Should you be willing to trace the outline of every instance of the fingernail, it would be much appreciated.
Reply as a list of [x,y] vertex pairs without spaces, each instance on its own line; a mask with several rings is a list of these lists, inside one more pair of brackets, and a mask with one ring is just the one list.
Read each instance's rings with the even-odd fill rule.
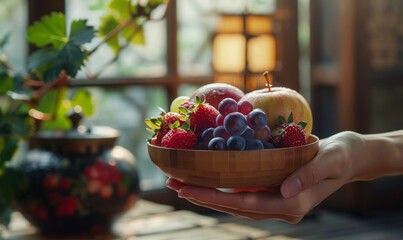
[[286,182],[284,187],[282,190],[282,194],[284,198],[288,198],[293,196],[297,194],[301,191],[302,187],[302,184],[299,178],[297,177],[295,177],[293,178],[287,182]]

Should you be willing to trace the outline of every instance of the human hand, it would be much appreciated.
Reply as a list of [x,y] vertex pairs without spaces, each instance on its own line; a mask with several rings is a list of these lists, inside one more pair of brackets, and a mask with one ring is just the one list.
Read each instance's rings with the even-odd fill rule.
[[292,223],[297,223],[313,208],[346,183],[356,180],[364,170],[369,168],[355,160],[364,156],[366,151],[364,142],[362,135],[352,132],[342,132],[331,137],[320,141],[320,148],[315,158],[310,162],[290,175],[281,185],[279,192],[266,192],[268,191],[232,193],[225,192],[215,189],[186,185],[173,179],[168,179],[167,184],[168,187],[178,192],[178,196],[198,205],[234,215],[254,219],[277,219]]

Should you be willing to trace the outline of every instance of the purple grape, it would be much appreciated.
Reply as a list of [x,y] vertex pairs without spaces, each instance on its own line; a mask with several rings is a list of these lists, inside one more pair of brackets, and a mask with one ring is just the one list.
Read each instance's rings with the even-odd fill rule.
[[267,125],[265,126],[261,129],[259,130],[255,130],[254,133],[255,138],[260,140],[264,142],[267,141],[269,141],[271,138],[271,131],[270,129]]
[[238,105],[236,101],[234,99],[230,98],[225,98],[219,103],[218,108],[219,113],[223,116],[225,116],[229,114],[230,113],[239,111],[238,110]]
[[226,139],[227,139],[231,136],[226,130],[224,127],[225,126],[219,126],[215,128],[213,132],[213,137],[220,137]]
[[270,142],[264,142],[263,141],[264,149],[271,149],[275,148],[274,144]]
[[244,150],[245,148],[245,139],[238,135],[234,135],[229,138],[226,143],[227,149],[232,150]]
[[246,129],[244,132],[241,136],[245,139],[252,139],[256,138],[254,136],[254,131],[255,130],[251,129],[248,125]]
[[245,100],[242,100],[238,102],[238,111],[245,115],[247,115],[253,110],[253,106],[250,102]]
[[229,114],[224,118],[224,126],[227,131],[230,135],[242,135],[245,130],[246,130],[247,126],[247,121],[245,117],[242,113],[238,112],[234,112]]
[[253,150],[264,149],[264,145],[261,140],[255,139],[247,139],[245,142],[245,150]]
[[201,136],[201,138],[202,142],[208,144],[210,141],[214,136],[213,137],[214,128],[209,128],[205,130],[204,130]]
[[210,150],[225,150],[226,148],[226,140],[224,138],[218,137],[213,138],[209,143],[208,146],[209,151]]
[[248,124],[251,128],[255,130],[259,130],[266,126],[267,124],[267,119],[266,114],[263,110],[256,108],[258,109],[255,109],[247,115],[247,120]]
[[219,114],[218,114],[216,118],[216,125],[218,126],[222,126],[223,125],[224,117],[223,115]]

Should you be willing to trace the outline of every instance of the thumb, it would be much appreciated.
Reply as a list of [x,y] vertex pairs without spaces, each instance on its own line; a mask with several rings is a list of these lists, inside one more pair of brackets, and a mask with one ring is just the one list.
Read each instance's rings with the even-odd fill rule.
[[281,193],[284,198],[288,198],[296,195],[305,189],[309,188],[323,180],[329,178],[334,178],[338,177],[344,169],[343,168],[345,167],[343,163],[344,158],[342,152],[336,148],[330,147],[326,147],[319,151],[315,158],[304,166],[297,170],[285,179],[281,185],[280,189]]

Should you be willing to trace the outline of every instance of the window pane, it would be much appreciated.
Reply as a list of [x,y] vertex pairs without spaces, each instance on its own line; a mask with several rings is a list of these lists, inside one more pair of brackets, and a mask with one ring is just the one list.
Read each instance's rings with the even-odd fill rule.
[[1,39],[8,34],[9,38],[7,43],[5,47],[5,52],[4,52],[7,57],[10,64],[16,69],[21,72],[25,72],[26,68],[25,66],[27,54],[26,32],[28,19],[27,18],[28,13],[27,8],[27,0],[1,0],[0,15],[0,37]]
[[[177,0],[178,18],[178,49],[179,73],[184,76],[205,75],[212,75],[212,39],[220,24],[226,24],[221,22],[220,14],[241,14],[245,12],[255,14],[270,14],[274,12],[276,6],[274,0],[239,0],[235,1],[231,0]],[[240,30],[232,20],[231,24],[235,24],[231,30],[232,31]],[[268,26],[267,32],[271,30],[271,26]]]
[[[99,78],[122,77],[156,77],[165,75],[167,71],[165,58],[166,54],[166,23],[164,19],[161,21],[151,21],[145,24],[144,30],[145,38],[145,46],[130,46],[123,51],[117,61],[112,64],[110,62],[114,55],[111,49],[104,44],[96,53],[92,55],[88,63],[88,69],[92,74],[97,73],[102,70],[102,74]],[[98,26],[101,18],[105,12],[107,1],[100,0],[95,1],[70,0],[66,2],[66,16],[69,21],[76,19],[88,19],[91,26]],[[99,39],[88,45],[88,49],[92,49],[99,43]],[[77,78],[85,77],[85,73],[81,72]]]
[[126,87],[115,89],[90,88],[95,104],[95,113],[84,120],[83,124],[87,126],[108,126],[119,130],[120,136],[118,140],[118,144],[126,148],[134,154],[138,164],[141,181],[141,186],[143,190],[155,189],[163,187],[165,182],[165,177],[155,166],[149,158],[147,150],[146,141],[152,135],[146,129],[144,121],[147,118],[159,115],[158,106],[167,109],[167,105],[166,101],[167,97],[166,91],[161,87],[154,87],[150,88],[140,87]]

